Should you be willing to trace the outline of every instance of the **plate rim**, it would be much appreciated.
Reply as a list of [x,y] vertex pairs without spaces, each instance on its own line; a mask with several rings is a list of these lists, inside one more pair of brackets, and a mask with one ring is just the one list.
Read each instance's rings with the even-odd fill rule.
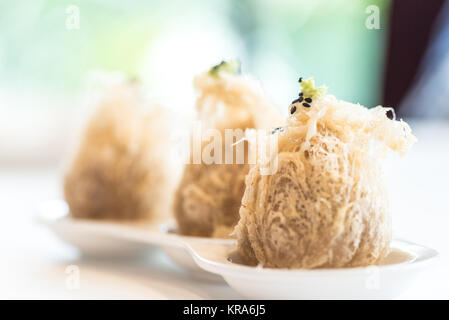
[[260,279],[262,275],[268,277],[284,277],[290,279],[290,277],[319,276],[331,276],[352,274],[353,275],[366,275],[368,271],[374,268],[382,272],[403,270],[404,269],[413,269],[423,267],[432,263],[439,257],[439,253],[434,249],[405,240],[401,239],[392,239],[392,245],[403,244],[409,246],[416,246],[425,251],[426,255],[408,262],[403,262],[384,265],[373,265],[356,267],[342,268],[303,269],[273,268],[264,268],[260,266],[248,266],[229,262],[225,263],[206,259],[192,250],[189,250],[198,266],[209,272],[215,273],[223,276],[244,277],[255,277]]

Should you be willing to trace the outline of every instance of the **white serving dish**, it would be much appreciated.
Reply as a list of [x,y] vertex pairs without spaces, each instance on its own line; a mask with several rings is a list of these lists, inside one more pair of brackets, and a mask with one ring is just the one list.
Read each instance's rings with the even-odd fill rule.
[[415,277],[433,263],[438,254],[435,250],[403,240],[393,240],[391,252],[379,266],[351,268],[302,270],[294,269],[275,269],[247,266],[239,262],[236,252],[236,241],[231,239],[213,239],[178,235],[170,222],[148,224],[101,222],[69,218],[67,205],[61,200],[54,200],[43,204],[39,209],[38,221],[53,231],[62,240],[80,249],[83,253],[91,255],[120,257],[124,258],[145,252],[148,248],[156,246],[161,248],[179,265],[201,278],[217,280],[223,278],[232,288],[245,297],[253,299],[387,299],[397,297],[409,287]]
[[243,296],[253,299],[389,299],[397,297],[408,288],[418,274],[429,267],[438,255],[435,250],[403,240],[393,240],[391,252],[379,266],[375,266],[352,268],[302,270],[294,269],[275,269],[246,266],[229,260],[237,260],[235,254],[235,246],[227,245],[202,246],[197,244],[191,245],[190,250],[197,264],[205,270],[221,275],[230,286]]
[[220,276],[208,272],[199,267],[194,261],[186,246],[186,243],[233,243],[233,240],[225,239],[214,239],[177,235],[174,221],[157,221],[149,223],[110,222],[70,218],[68,205],[62,200],[53,200],[42,203],[38,208],[37,221],[52,231],[62,241],[76,248],[84,255],[91,257],[115,259],[129,259],[144,254],[154,247],[159,247],[177,264],[191,272],[193,276],[208,280],[223,280]]

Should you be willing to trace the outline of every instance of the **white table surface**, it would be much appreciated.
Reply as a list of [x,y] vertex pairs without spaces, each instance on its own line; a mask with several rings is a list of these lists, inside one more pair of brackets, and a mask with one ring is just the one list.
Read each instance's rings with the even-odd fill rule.
[[[224,283],[202,281],[194,278],[171,262],[162,252],[155,250],[145,258],[137,261],[100,261],[81,258],[75,250],[58,241],[50,232],[35,223],[32,219],[37,202],[61,197],[59,174],[58,168],[4,167],[0,169],[0,246],[2,257],[0,267],[0,298],[67,299],[101,298],[108,299],[124,298],[149,299],[238,299],[242,298]],[[393,157],[389,162],[388,177],[395,235],[399,237],[435,248],[440,252],[440,258],[435,266],[416,280],[409,290],[399,297],[405,299],[449,299],[449,123],[424,123],[414,122],[412,127],[419,140],[409,155],[402,159]],[[71,289],[67,284],[68,279],[67,266],[78,266],[80,273],[80,289]]]

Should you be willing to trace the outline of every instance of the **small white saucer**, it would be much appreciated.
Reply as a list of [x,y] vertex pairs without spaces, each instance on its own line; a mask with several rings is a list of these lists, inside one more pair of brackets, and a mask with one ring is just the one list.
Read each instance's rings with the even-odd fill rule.
[[395,298],[409,287],[415,277],[432,263],[438,255],[435,250],[403,240],[393,240],[391,247],[391,252],[379,266],[373,266],[353,268],[301,270],[295,269],[276,269],[247,266],[239,263],[239,258],[234,246],[225,245],[215,246],[212,251],[210,246],[191,245],[191,252],[199,266],[208,271],[221,275],[230,286],[244,297],[255,299],[388,299]]
[[233,240],[225,239],[214,239],[179,235],[176,230],[174,221],[162,221],[132,223],[128,222],[117,222],[70,218],[68,205],[62,200],[52,200],[43,203],[38,207],[36,221],[51,230],[60,240],[76,248],[85,256],[107,259],[131,259],[143,254],[152,248],[159,247],[178,265],[186,269],[194,276],[203,280],[224,281],[221,277],[206,271],[198,266],[187,248],[187,244],[205,243],[212,244],[220,244],[233,243]]
[[39,210],[38,221],[48,227],[62,240],[80,249],[83,253],[98,256],[125,257],[142,253],[152,246],[160,247],[179,265],[201,278],[212,280],[224,279],[231,287],[245,297],[253,299],[385,299],[394,298],[405,291],[419,273],[430,266],[438,255],[435,250],[403,240],[393,240],[391,247],[391,252],[379,266],[351,268],[302,270],[298,269],[276,269],[248,266],[241,263],[236,250],[236,241],[232,239],[215,239],[183,236],[176,233],[172,223],[121,223],[74,219],[69,216],[67,204],[62,199],[43,203]]
[[37,222],[51,230],[58,238],[67,244],[78,249],[83,255],[98,258],[130,258],[135,257],[144,253],[148,250],[148,246],[140,242],[125,240],[110,232],[108,226],[111,223],[106,223],[99,221],[79,219],[74,219],[69,216],[69,210],[67,204],[61,200],[53,200],[42,203],[38,208],[38,213],[36,217]]

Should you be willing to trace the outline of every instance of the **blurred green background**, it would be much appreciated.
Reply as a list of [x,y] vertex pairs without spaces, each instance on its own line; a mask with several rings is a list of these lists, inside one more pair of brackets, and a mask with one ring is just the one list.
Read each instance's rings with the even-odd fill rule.
[[[225,58],[238,57],[243,61],[243,70],[258,77],[280,108],[285,109],[298,90],[296,78],[314,76],[317,83],[328,85],[331,93],[343,99],[371,107],[381,103],[380,90],[388,18],[389,0],[360,0],[356,1],[338,0],[235,0],[231,1],[219,0],[199,1],[89,0],[65,0],[1,1],[0,8],[0,89],[23,92],[34,91],[62,94],[72,94],[82,89],[87,74],[93,70],[120,70],[132,75],[138,75],[155,95],[173,106],[192,99],[191,80],[194,74]],[[365,26],[366,8],[373,3],[380,8],[381,30],[368,30]],[[80,28],[70,30],[65,26],[69,14],[66,10],[71,4],[79,8]],[[73,105],[69,102],[63,108]]]
[[[298,95],[298,77],[315,77],[316,83],[327,85],[330,93],[342,99],[372,107],[381,103],[381,90],[390,2],[386,0],[290,0],[210,0],[206,1],[84,0],[17,0],[0,2],[0,164],[15,165],[21,162],[55,164],[69,149],[71,136],[81,124],[90,107],[86,97],[113,74],[124,74],[140,78],[148,98],[176,111],[175,117],[192,116],[195,97],[192,82],[194,75],[225,59],[239,57],[244,72],[251,74],[260,80],[264,88],[281,112],[286,116],[288,104]],[[380,29],[369,30],[364,23],[370,14],[365,11],[371,5],[377,5],[380,15]],[[74,23],[79,16],[79,29]]]

